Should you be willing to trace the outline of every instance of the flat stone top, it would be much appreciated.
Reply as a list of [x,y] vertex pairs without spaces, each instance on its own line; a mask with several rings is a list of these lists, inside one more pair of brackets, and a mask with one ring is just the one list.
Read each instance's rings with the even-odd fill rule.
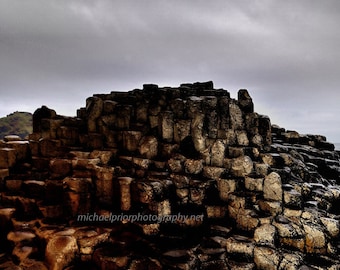
[[8,142],[11,141],[21,141],[22,139],[17,135],[8,135],[4,137],[4,141]]

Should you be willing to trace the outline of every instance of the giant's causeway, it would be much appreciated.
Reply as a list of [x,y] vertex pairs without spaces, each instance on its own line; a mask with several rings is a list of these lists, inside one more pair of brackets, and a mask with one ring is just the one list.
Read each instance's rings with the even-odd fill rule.
[[59,115],[53,109],[43,106],[33,113],[33,132],[26,141],[14,135],[6,136],[0,143],[0,269],[127,269],[134,270],[155,269],[340,269],[340,164],[339,153],[324,135],[303,134],[272,124],[269,116],[256,113],[250,93],[245,89],[238,90],[237,99],[232,98],[227,90],[214,88],[213,82],[184,83],[177,87],[163,87],[153,84],[145,84],[142,88],[124,92],[113,91],[107,94],[96,94],[86,99],[85,107],[78,109],[76,118]]

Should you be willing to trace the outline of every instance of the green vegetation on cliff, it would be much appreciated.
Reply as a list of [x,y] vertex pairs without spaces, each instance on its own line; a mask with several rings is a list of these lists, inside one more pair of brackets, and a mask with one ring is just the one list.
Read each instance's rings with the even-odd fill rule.
[[0,139],[2,139],[7,135],[12,135],[12,134],[20,136],[21,138],[25,138],[27,136],[31,133],[32,133],[32,114],[27,112],[18,112],[18,111],[11,114],[7,115],[7,117],[0,118]]

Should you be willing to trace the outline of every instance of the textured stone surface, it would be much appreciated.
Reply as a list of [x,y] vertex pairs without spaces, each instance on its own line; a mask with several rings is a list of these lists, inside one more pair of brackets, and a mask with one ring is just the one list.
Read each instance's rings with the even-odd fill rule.
[[283,197],[282,199],[283,194],[282,187],[281,179],[280,175],[274,172],[266,176],[264,180],[263,187],[264,198],[268,200],[281,201],[282,201]]
[[78,250],[77,242],[75,237],[64,235],[59,236],[55,236],[50,239],[47,244],[46,249],[45,255],[46,261],[50,269],[56,270],[63,269],[70,264],[75,257]]
[[239,90],[237,100],[231,98],[228,91],[214,88],[212,82],[182,84],[178,87],[160,87],[150,84],[128,92],[114,92],[94,95],[86,100],[86,107],[77,110],[77,117],[59,116],[55,111],[43,106],[34,113],[34,132],[29,137],[29,141],[19,141],[14,137],[5,138],[0,145],[0,268],[9,269],[233,269],[339,269],[340,159],[339,152],[321,135],[304,135],[271,124],[269,117],[254,112],[254,103],[246,89]]

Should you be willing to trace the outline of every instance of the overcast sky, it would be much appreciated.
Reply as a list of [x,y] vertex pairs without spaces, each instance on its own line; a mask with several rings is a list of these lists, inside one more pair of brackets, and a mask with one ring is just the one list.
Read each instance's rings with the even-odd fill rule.
[[255,104],[255,111],[270,116],[272,123],[303,133],[324,134],[330,142],[340,142],[340,0],[334,0],[257,0],[120,0],[0,0],[0,118],[17,110],[33,112],[43,104],[56,110],[58,114],[74,116],[78,108],[84,107],[86,98],[96,93],[108,93],[114,90],[126,91],[141,87],[145,83],[155,83],[161,86],[177,86],[182,83],[213,80],[215,87],[227,89],[235,99],[239,88],[247,88]]

